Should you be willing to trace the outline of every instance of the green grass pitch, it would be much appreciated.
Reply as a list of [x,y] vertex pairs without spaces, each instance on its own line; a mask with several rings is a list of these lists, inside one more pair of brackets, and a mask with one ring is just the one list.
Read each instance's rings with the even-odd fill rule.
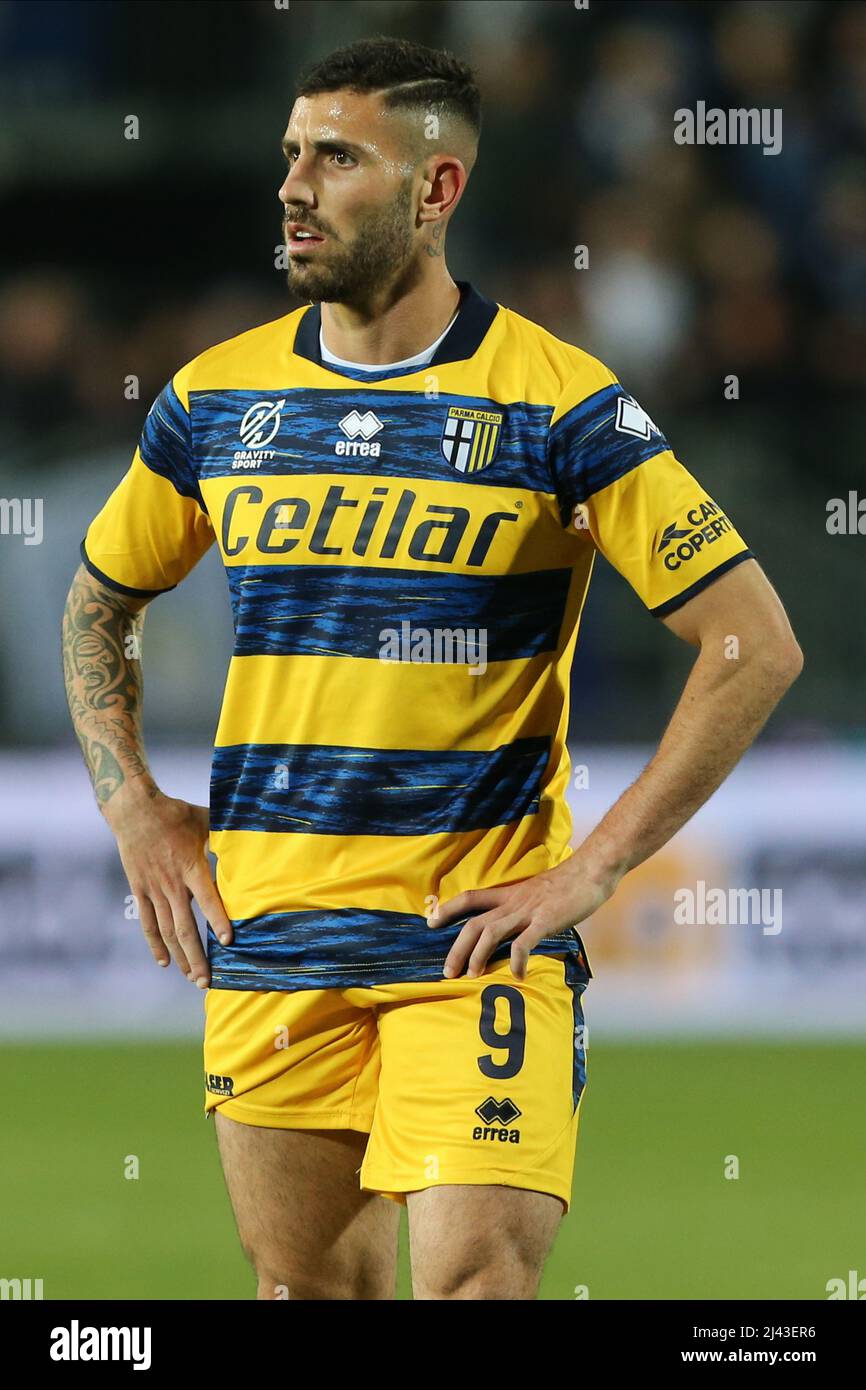
[[[590,1050],[571,1212],[561,1228],[542,1283],[541,1299],[574,1300],[576,1287],[587,1285],[590,1299],[825,1299],[827,1279],[866,1272],[866,1109],[862,1102],[866,1043],[800,1040],[795,1042],[596,1042]],[[212,1125],[202,1115],[200,1048],[195,1042],[0,1045],[3,1104],[0,1174],[5,1207],[0,1236],[0,1277],[43,1278],[45,1299],[241,1299],[254,1297],[254,1280],[238,1245],[221,1175]],[[398,1296],[409,1298],[404,1217]],[[124,1160],[131,1153],[140,1159],[140,1180],[124,1179]],[[739,1158],[739,1179],[725,1180],[727,1155]]]

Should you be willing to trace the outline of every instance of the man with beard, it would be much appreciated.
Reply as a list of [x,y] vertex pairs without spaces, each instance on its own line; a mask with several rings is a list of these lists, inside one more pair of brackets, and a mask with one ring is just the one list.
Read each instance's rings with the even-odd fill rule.
[[[481,107],[471,71],[453,56],[399,40],[363,40],[324,59],[300,85],[283,142],[288,168],[281,190],[289,284],[308,304],[201,354],[174,375],[149,412],[131,468],[88,530],[66,612],[65,650],[72,717],[158,963],[174,961],[206,993],[205,1090],[240,1235],[264,1298],[393,1298],[400,1203],[407,1206],[415,1298],[534,1299],[547,1253],[569,1202],[586,1056],[581,998],[591,974],[577,926],[612,894],[623,875],[664,845],[728,775],[798,671],[801,657],[778,598],[724,512],[676,458],[659,429],[604,365],[449,275],[443,243],[476,157]],[[597,550],[624,574],[646,606],[700,652],[653,761],[576,849],[566,802],[568,687],[579,619]],[[151,779],[140,734],[140,667],[129,643],[152,596],[175,587],[216,540],[234,604],[235,644],[215,743],[209,810],[168,797]],[[205,955],[190,907],[194,896],[209,922]],[[484,634],[485,664],[469,662],[469,633]],[[728,634],[738,634],[739,660],[726,660]],[[206,847],[218,856],[216,886],[207,870]]]

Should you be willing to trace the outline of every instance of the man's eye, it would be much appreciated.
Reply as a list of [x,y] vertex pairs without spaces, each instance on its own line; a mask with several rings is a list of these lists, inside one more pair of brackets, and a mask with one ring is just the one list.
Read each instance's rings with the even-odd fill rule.
[[[346,151],[333,151],[330,156],[333,160],[338,161],[340,167],[350,167],[356,162],[352,156]],[[288,171],[292,168],[297,159],[297,154],[293,153],[284,155],[286,164]]]

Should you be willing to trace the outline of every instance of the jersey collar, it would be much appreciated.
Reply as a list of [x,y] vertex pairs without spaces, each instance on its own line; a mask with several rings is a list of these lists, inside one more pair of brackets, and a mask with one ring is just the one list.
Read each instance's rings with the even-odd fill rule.
[[462,294],[456,318],[430,362],[421,367],[413,366],[400,369],[383,368],[382,372],[355,371],[323,360],[320,351],[321,308],[319,304],[312,305],[302,314],[293,345],[293,352],[330,372],[363,380],[377,380],[428,371],[441,364],[465,360],[473,356],[480,346],[499,310],[499,305],[482,296],[469,282],[456,281]]

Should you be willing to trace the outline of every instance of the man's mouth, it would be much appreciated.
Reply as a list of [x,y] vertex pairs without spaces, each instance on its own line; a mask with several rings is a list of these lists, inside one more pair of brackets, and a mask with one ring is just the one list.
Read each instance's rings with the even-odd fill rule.
[[307,251],[324,242],[325,236],[302,224],[290,223],[285,226],[286,244],[289,252]]

